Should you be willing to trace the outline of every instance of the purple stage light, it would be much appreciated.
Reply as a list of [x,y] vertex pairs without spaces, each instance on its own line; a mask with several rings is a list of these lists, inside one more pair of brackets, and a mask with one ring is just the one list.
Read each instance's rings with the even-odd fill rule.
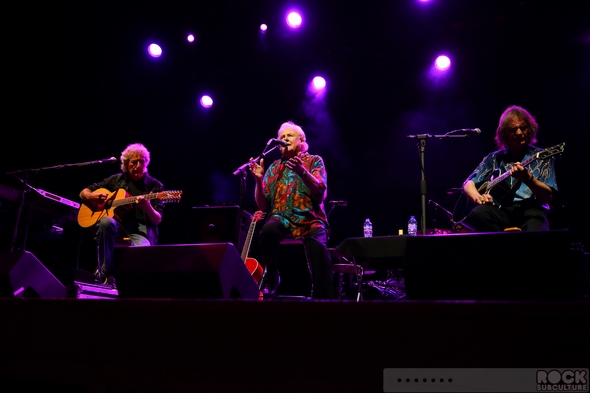
[[260,27],[260,31],[265,32],[266,32],[267,28],[268,28],[266,24],[261,24]]
[[148,48],[148,53],[153,57],[160,57],[162,54],[162,50],[160,46],[156,44],[150,44]]
[[194,43],[195,38],[193,34],[189,34],[187,37],[187,41],[192,43],[193,41]]
[[438,57],[437,58],[435,62],[435,66],[437,69],[442,71],[447,70],[450,66],[451,62],[449,58],[446,56],[442,55]]
[[204,95],[200,100],[201,105],[205,108],[209,108],[213,105],[213,101],[212,98],[206,95]]
[[286,19],[288,25],[293,28],[297,28],[301,26],[302,22],[302,17],[296,12],[293,12],[289,13]]
[[326,82],[324,78],[319,76],[316,76],[313,80],[312,82],[313,86],[316,90],[320,90],[325,88],[326,84]]

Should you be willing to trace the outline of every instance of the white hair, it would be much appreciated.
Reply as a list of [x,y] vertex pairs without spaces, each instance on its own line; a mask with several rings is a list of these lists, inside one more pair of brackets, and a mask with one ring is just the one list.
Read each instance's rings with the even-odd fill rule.
[[307,142],[306,141],[306,136],[304,131],[303,131],[301,127],[290,121],[283,123],[279,129],[277,134],[280,138],[281,132],[285,129],[291,129],[297,132],[302,142],[301,145],[301,152],[303,153],[308,151],[309,146]]

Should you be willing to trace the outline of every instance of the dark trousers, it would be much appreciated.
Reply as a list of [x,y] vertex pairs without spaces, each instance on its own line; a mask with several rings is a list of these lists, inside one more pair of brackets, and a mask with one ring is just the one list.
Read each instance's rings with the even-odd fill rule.
[[518,227],[523,231],[546,231],[550,230],[547,210],[534,206],[524,204],[499,208],[491,205],[480,205],[475,207],[468,218],[469,224],[474,227],[477,232],[500,232],[509,227]]
[[101,262],[102,270],[101,274],[107,275],[111,275],[114,269],[114,262],[113,258],[116,239],[122,236],[130,237],[132,246],[150,246],[151,244],[147,238],[138,234],[128,234],[115,219],[108,217],[103,217],[97,225],[96,237],[98,244],[98,257]]
[[[327,240],[327,234],[324,228],[316,230],[302,238],[307,258],[312,281],[312,298],[317,299],[334,299],[333,278],[333,273],[331,263],[331,256],[326,246]],[[289,230],[282,225],[278,220],[270,219],[262,226],[259,236],[263,263],[267,269],[266,282],[271,285],[278,281],[279,255],[280,242],[289,234]]]

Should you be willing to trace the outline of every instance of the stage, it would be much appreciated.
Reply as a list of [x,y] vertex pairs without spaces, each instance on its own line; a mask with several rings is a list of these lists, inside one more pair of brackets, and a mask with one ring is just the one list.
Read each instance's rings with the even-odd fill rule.
[[98,299],[77,296],[70,283],[62,283],[30,252],[0,255],[2,337],[0,373],[0,386],[15,390],[48,389],[77,392],[160,392],[253,390],[260,392],[299,391],[383,392],[384,368],[582,368],[590,367],[590,311],[587,254],[572,247],[568,231],[530,233],[458,234],[440,236],[349,238],[334,251],[348,263],[382,265],[387,269],[400,267],[403,272],[407,297],[391,300],[373,300],[365,290],[360,300],[313,300],[306,296],[258,300],[258,289],[232,243],[189,244],[123,248],[117,253],[118,297],[106,290]]
[[583,302],[562,302],[408,301],[386,302],[195,300],[157,300],[1,299],[0,304],[3,338],[0,379],[5,387],[22,390],[53,388],[58,391],[101,392],[243,391],[301,391],[383,392],[383,368],[561,368],[587,368],[590,364],[590,304]]

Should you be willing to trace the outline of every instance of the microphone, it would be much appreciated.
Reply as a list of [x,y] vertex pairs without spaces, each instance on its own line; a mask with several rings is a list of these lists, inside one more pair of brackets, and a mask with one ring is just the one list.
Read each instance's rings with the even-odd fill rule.
[[462,132],[466,132],[470,133],[479,134],[481,133],[481,130],[478,128],[474,128],[472,129],[468,128],[466,129],[460,129],[452,131],[449,133]]
[[116,163],[117,161],[118,160],[114,157],[111,157],[111,158],[100,160],[92,162],[92,163],[96,164],[111,163]]
[[280,145],[284,147],[288,145],[288,143],[286,141],[275,138],[271,138],[268,142],[267,145],[274,144],[272,143]]

